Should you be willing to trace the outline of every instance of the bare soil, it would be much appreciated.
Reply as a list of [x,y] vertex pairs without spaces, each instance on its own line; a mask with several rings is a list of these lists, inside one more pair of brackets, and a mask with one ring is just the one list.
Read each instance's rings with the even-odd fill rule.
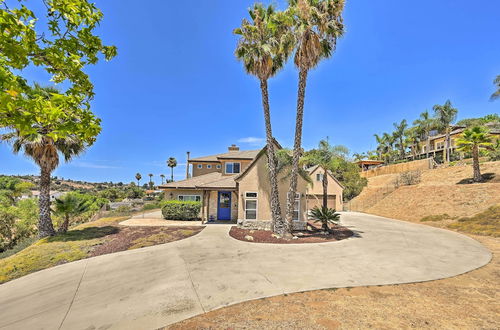
[[[286,244],[318,243],[337,241],[351,237],[354,233],[345,227],[339,225],[331,226],[331,233],[325,235],[317,225],[309,223],[310,230],[298,231],[293,232],[295,239],[287,239],[278,237],[272,234],[274,232],[263,230],[253,230],[243,229],[233,226],[230,230],[229,235],[235,239],[248,242],[259,243]],[[252,239],[247,239],[252,236]]]
[[347,288],[315,291],[278,296],[242,303],[203,314],[170,326],[165,329],[365,329],[369,328],[386,329],[500,329],[500,239],[491,237],[472,236],[486,246],[495,254],[491,263],[477,270],[456,277],[435,281],[412,284],[385,286]]

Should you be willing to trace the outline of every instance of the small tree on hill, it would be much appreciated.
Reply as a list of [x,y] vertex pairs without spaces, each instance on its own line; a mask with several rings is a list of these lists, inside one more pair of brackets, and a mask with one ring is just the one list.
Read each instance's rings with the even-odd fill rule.
[[480,149],[492,147],[492,144],[490,136],[485,128],[477,126],[472,128],[471,128],[464,131],[462,137],[457,140],[458,149],[461,151],[470,152],[472,153],[473,163],[473,182],[481,182],[482,178],[480,170],[479,155]]

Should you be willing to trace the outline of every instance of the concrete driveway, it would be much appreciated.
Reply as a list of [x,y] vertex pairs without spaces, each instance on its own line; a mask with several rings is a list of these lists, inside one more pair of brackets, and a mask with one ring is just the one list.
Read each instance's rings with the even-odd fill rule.
[[461,274],[487,264],[491,258],[490,252],[475,240],[456,233],[426,226],[357,213],[344,213],[341,222],[356,232],[356,237],[338,242],[300,245],[276,245],[241,242],[228,237],[229,225],[209,225],[200,234],[184,240],[162,245],[92,258],[55,267],[0,285],[0,329],[154,329],[214,309],[246,300],[300,291],[337,287],[393,284],[434,280]]

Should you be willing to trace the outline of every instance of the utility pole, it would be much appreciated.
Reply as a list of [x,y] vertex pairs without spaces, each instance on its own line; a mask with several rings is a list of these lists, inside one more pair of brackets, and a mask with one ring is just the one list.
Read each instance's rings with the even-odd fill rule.
[[191,152],[187,151],[187,155],[186,170],[186,179],[189,179],[189,167],[190,153]]

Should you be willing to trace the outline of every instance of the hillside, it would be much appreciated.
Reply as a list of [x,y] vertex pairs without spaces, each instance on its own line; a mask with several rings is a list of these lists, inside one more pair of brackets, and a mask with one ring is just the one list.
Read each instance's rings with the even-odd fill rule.
[[486,183],[474,184],[464,184],[460,182],[471,177],[472,170],[470,165],[458,165],[424,171],[421,177],[421,182],[411,186],[394,187],[394,182],[399,174],[391,174],[368,178],[368,185],[359,196],[352,200],[350,204],[350,209],[392,218],[413,221],[419,221],[426,216],[446,214],[451,218],[455,218],[474,215],[496,204],[500,204],[500,161],[481,163],[482,174],[490,173],[493,178]]
[[[129,184],[106,182],[98,183],[67,179],[57,177],[53,177],[51,184],[51,190],[56,191],[72,191],[77,190],[86,192],[95,191],[100,191],[104,189],[116,187],[125,187]],[[33,189],[38,191],[39,176],[33,175],[23,175],[19,176],[13,175],[0,175],[0,177],[11,177],[21,179],[21,180],[33,183],[35,185]]]

